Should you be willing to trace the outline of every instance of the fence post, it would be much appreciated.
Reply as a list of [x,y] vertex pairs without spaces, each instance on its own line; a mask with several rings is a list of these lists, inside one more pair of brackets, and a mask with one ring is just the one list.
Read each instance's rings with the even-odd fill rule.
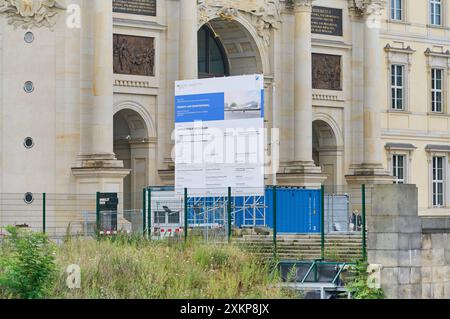
[[184,233],[185,241],[187,241],[188,235],[188,190],[186,187],[184,190]]
[[142,209],[143,227],[143,235],[144,237],[147,231],[146,222],[146,190],[144,187],[143,191],[142,200]]
[[227,213],[228,231],[228,241],[231,241],[232,233],[232,206],[231,208],[232,203],[232,199],[231,194],[232,196],[232,191],[231,187],[228,187],[228,196]]
[[43,229],[43,233],[45,234],[46,232],[46,193],[43,193],[43,197],[42,201],[43,199],[42,213],[43,213],[42,217],[43,227],[42,225]]
[[277,187],[275,186],[273,186],[273,238],[274,252],[275,257],[277,253]]
[[152,233],[151,229],[152,225],[151,206],[151,189],[149,189],[147,190],[148,204],[148,210],[147,214],[148,214],[147,218],[148,222],[148,237],[150,241],[151,239]]
[[97,227],[96,232],[99,233],[100,231],[100,192],[97,192],[96,195],[96,229]]
[[364,261],[367,260],[367,248],[366,229],[366,186],[364,183],[361,190],[362,192],[362,255]]
[[321,259],[324,260],[325,258],[325,187],[323,184],[321,187]]

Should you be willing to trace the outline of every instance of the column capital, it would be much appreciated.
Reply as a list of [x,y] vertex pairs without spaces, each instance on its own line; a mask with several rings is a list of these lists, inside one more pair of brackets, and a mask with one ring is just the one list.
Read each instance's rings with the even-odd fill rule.
[[313,2],[316,0],[293,0],[293,5],[295,13],[296,12],[311,12],[312,10]]
[[349,0],[349,5],[350,11],[357,13],[362,16],[378,16],[382,15],[383,11],[385,8],[386,4],[386,0]]

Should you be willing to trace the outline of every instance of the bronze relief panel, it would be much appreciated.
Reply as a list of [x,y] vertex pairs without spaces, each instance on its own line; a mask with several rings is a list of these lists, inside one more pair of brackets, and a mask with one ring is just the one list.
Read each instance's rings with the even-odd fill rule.
[[336,55],[322,54],[312,53],[312,67],[313,89],[334,90],[342,90],[341,67],[341,56]]
[[114,34],[114,73],[121,74],[147,76],[155,76],[155,55],[154,38],[148,37],[132,36],[128,35]]

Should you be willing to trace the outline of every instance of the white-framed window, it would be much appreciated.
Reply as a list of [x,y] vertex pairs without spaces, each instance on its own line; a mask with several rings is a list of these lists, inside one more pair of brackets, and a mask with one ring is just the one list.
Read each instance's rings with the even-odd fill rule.
[[403,0],[390,0],[390,16],[391,20],[399,21],[403,21],[404,19],[404,15]]
[[407,164],[406,159],[406,155],[402,154],[394,154],[392,157],[392,165],[394,180],[394,184],[406,184],[406,175],[407,171],[406,166]]
[[434,26],[441,26],[442,24],[442,0],[430,0],[430,24]]
[[405,74],[404,69],[404,65],[396,64],[392,64],[391,67],[391,108],[394,110],[405,110],[405,81],[404,76]]
[[433,156],[432,159],[432,201],[433,207],[443,207],[445,204],[445,185],[446,181],[445,176],[445,170],[444,163],[446,162],[446,158],[443,156]]
[[431,110],[432,112],[441,113],[443,112],[443,70],[438,68],[432,68],[431,73],[431,99],[432,97],[431,106]]

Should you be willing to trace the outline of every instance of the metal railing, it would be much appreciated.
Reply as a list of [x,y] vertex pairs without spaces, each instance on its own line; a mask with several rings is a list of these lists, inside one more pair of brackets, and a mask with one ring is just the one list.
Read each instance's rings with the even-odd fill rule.
[[202,193],[198,190],[184,189],[181,195],[176,193],[174,187],[149,187],[130,195],[117,194],[119,203],[116,210],[101,210],[100,194],[34,194],[32,201],[26,201],[23,194],[0,194],[0,236],[6,234],[6,226],[26,227],[36,231],[47,233],[52,238],[62,238],[66,236],[92,236],[101,234],[114,234],[122,232],[140,234],[151,240],[171,238],[187,240],[192,237],[199,237],[209,241],[219,241],[228,242],[238,237],[259,235],[272,241],[273,253],[277,257],[279,243],[284,236],[309,235],[320,239],[320,259],[324,260],[332,257],[334,246],[333,240],[338,237],[360,240],[361,259],[367,259],[366,214],[371,205],[370,189],[363,186],[350,186],[324,186],[320,189],[313,190],[295,187],[267,186],[264,196],[244,196],[237,194],[229,187],[207,192],[220,194],[220,196],[189,196]]

